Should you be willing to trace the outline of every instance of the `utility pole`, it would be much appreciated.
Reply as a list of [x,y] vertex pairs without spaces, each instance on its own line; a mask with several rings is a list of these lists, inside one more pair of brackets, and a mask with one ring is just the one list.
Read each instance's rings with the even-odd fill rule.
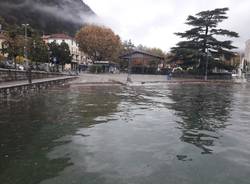
[[24,25],[25,31],[25,39],[24,54],[25,60],[27,67],[27,76],[29,84],[33,83],[32,82],[32,77],[31,64],[28,63],[28,57],[27,48],[28,44],[27,33],[27,26],[28,28],[29,24],[22,24],[23,27]]

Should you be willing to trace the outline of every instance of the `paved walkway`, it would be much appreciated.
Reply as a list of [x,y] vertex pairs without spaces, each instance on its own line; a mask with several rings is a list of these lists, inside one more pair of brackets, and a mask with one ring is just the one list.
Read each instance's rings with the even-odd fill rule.
[[[75,83],[79,84],[94,83],[110,83],[112,82],[127,83],[127,74],[89,74],[85,73],[87,74],[80,74],[78,79],[71,82],[71,83],[75,84]],[[134,75],[130,75],[130,79],[131,78],[133,82],[146,82],[163,81],[167,81],[166,76],[162,75],[136,75],[132,74]]]
[[[76,85],[100,85],[111,84],[109,85],[116,84],[128,84],[127,81],[127,74],[90,74],[84,73],[86,74],[80,74],[78,79],[75,80],[70,82],[71,84]],[[132,83],[129,84],[135,84],[154,83],[182,83],[187,82],[191,83],[204,82],[211,82],[210,80],[206,81],[198,79],[177,79],[175,78],[171,80],[167,80],[167,79],[166,75],[140,75],[132,74],[130,76]],[[214,79],[213,82],[215,82]]]
[[[4,82],[0,83],[0,89],[7,88],[15,87],[20,86],[28,85],[28,83],[29,85],[28,80],[23,80],[25,81],[20,81]],[[70,79],[77,78],[74,76],[64,76],[60,77],[50,78],[38,79],[34,79],[33,78],[32,83],[35,84],[46,82],[59,80]]]
[[[69,81],[70,84],[77,85],[119,85],[123,84],[126,85],[127,83],[127,74],[81,74],[78,76],[66,76],[51,78],[40,79],[36,79],[32,80],[33,84],[46,82],[59,80],[76,78],[77,79],[70,82]],[[234,81],[226,80],[210,80],[206,81],[197,79],[179,79],[167,80],[165,75],[131,75],[130,77],[132,80],[132,84],[156,83],[202,83],[206,82],[209,83],[231,83]],[[8,88],[27,85],[29,84],[27,80],[23,81],[17,81],[0,83],[0,89]]]

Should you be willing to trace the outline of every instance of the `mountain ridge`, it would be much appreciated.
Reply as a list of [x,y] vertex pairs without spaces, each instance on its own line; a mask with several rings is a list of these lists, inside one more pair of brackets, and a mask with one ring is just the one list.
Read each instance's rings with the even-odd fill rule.
[[0,0],[0,16],[4,18],[7,23],[11,24],[15,24],[20,25],[26,23],[30,24],[34,28],[40,30],[46,34],[61,33],[67,33],[73,36],[77,30],[83,25],[90,22],[96,15],[92,9],[86,4],[81,0],[12,0],[11,2],[8,0]]

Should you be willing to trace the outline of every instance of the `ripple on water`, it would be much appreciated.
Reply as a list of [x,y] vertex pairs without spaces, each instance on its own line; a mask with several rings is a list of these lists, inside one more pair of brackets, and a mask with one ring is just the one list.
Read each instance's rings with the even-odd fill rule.
[[187,184],[232,183],[249,184],[250,176],[250,129],[249,118],[250,104],[249,85],[241,88],[237,85],[176,84],[172,85],[166,84],[162,85],[141,85],[122,88],[101,87],[76,87],[59,89],[25,99],[13,100],[1,103],[0,124],[0,181],[4,183],[17,183],[21,184],[32,183],[48,184],[61,183],[101,183],[105,184],[142,183],[146,184],[153,183],[161,184],[170,183]]

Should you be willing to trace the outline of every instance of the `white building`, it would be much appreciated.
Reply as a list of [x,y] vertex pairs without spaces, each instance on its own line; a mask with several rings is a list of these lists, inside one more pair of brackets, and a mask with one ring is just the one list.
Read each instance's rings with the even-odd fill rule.
[[55,41],[57,44],[61,44],[63,42],[67,43],[69,47],[71,55],[72,55],[72,63],[77,65],[86,65],[91,62],[91,61],[84,52],[80,51],[79,47],[74,38],[71,37],[65,34],[53,34],[51,35],[46,35],[42,37],[46,44],[47,43],[51,43]]
[[246,41],[245,54],[245,59],[246,59],[249,67],[250,64],[250,39]]

